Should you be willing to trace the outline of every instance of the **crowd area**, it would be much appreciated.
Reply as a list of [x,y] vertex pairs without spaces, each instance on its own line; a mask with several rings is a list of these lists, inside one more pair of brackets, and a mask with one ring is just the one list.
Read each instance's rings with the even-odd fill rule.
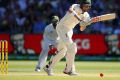
[[[11,34],[20,33],[35,33],[33,34],[43,33],[44,30],[47,24],[48,26],[49,22],[50,24],[51,16],[56,15],[57,15],[61,18],[62,18],[71,5],[75,3],[79,3],[81,1],[79,0],[0,0],[0,34],[5,33]],[[120,34],[120,1],[118,0],[92,0],[92,4],[91,9],[89,13],[90,13],[91,17],[103,14],[115,12],[117,13],[117,18],[114,20],[107,21],[103,22],[99,22],[91,25],[83,32],[79,31],[79,25],[74,29],[74,33],[78,34],[82,33],[87,34],[97,34],[95,33],[102,34]]]

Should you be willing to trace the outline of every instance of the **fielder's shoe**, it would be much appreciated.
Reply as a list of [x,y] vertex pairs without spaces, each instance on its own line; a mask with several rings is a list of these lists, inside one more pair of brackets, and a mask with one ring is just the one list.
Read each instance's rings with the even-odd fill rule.
[[63,71],[63,73],[71,76],[77,76],[78,74],[79,73],[73,72],[69,72]]
[[36,72],[40,72],[40,70],[41,72],[40,67],[36,67],[35,70]]
[[51,70],[50,70],[46,67],[43,68],[46,73],[50,76],[54,75],[53,74]]

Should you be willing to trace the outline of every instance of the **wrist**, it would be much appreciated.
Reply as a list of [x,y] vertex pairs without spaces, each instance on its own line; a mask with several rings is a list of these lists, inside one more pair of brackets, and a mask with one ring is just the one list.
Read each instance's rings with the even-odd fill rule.
[[97,22],[101,19],[98,17],[93,17],[91,20],[93,23]]

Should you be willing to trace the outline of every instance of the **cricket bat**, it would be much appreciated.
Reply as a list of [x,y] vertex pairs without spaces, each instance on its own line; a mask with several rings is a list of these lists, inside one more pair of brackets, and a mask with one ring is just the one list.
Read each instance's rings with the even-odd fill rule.
[[[105,14],[100,16],[96,16],[96,17],[98,20],[96,22],[104,21],[109,20],[111,20],[116,18],[116,13],[112,13],[108,14]],[[93,18],[95,18],[94,16]]]
[[[116,18],[116,13],[109,13],[111,14],[106,14],[99,16],[98,16],[91,18],[91,19],[88,24],[91,23],[89,24],[93,23],[103,21],[111,20]],[[84,31],[86,28],[86,26],[81,26],[80,29],[82,31]],[[94,21],[91,20],[94,19]]]

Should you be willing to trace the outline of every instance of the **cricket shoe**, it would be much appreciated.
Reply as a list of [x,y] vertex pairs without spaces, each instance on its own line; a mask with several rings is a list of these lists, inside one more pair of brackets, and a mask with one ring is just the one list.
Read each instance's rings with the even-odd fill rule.
[[36,67],[35,70],[36,72],[40,72],[40,70],[41,72],[40,67]]
[[50,76],[54,75],[53,74],[51,70],[50,70],[46,67],[43,68],[46,73]]
[[63,73],[71,76],[77,76],[78,74],[79,73],[73,72],[69,72],[63,71]]

